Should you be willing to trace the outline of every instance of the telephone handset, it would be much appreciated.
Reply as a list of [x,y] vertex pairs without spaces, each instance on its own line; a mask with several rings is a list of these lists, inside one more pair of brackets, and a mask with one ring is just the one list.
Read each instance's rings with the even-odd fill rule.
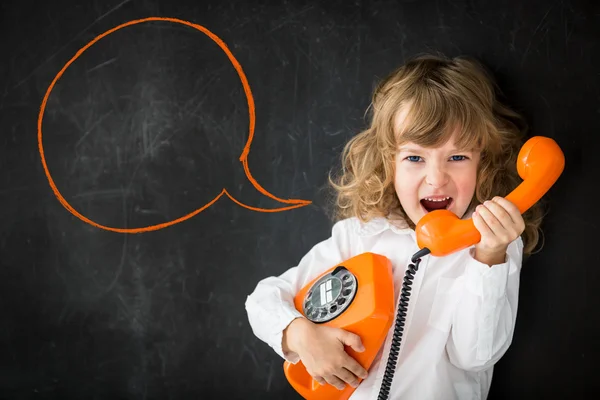
[[[362,253],[331,268],[310,282],[295,295],[294,302],[296,309],[312,322],[343,329],[361,336],[365,351],[361,353],[354,352],[351,347],[346,347],[347,352],[368,370],[385,339],[393,322],[394,304],[394,294],[391,262],[384,256],[372,253]],[[479,242],[481,238],[471,219],[462,220],[448,210],[435,210],[425,215],[418,223],[415,229],[419,250],[412,258],[412,262],[407,269],[401,291],[391,348],[378,400],[387,399],[393,378],[410,295],[410,287],[422,257],[428,254],[441,257],[466,248]],[[523,182],[505,197],[518,207],[521,213],[525,212],[549,190],[563,172],[565,163],[564,154],[554,140],[543,136],[536,136],[529,139],[520,150],[517,162],[517,170]],[[356,389],[348,385],[341,391],[329,384],[321,385],[310,376],[301,361],[295,364],[284,361],[284,372],[291,385],[306,400],[347,400]]]

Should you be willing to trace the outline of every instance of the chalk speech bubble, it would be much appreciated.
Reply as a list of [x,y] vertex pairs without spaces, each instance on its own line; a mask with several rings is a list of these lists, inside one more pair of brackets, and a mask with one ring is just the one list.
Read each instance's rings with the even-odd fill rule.
[[[250,86],[241,66],[226,45],[219,37],[203,26],[179,19],[164,17],[149,17],[142,19],[132,20],[117,26],[99,35],[79,50],[61,69],[50,84],[42,101],[38,118],[38,145],[42,164],[50,186],[60,203],[70,212],[81,220],[98,228],[121,233],[139,233],[157,230],[182,222],[196,215],[211,206],[224,195],[228,196],[233,202],[248,209],[261,212],[279,212],[311,205],[312,201],[296,199],[282,199],[270,193],[265,189],[252,177],[248,164],[248,156],[255,129],[255,106]],[[97,41],[124,27],[151,21],[163,21],[181,24],[191,27],[203,33],[213,40],[225,53],[239,75],[247,99],[249,118],[249,137],[239,159],[243,165],[246,176],[255,188],[264,195],[282,203],[291,204],[290,206],[271,209],[260,208],[247,205],[234,198],[225,188],[215,198],[196,210],[179,218],[166,222],[149,226],[137,228],[118,228],[106,226],[93,221],[83,215],[73,208],[61,194],[53,180],[46,163],[43,146],[42,135],[42,123],[47,101],[56,83],[72,63]]]

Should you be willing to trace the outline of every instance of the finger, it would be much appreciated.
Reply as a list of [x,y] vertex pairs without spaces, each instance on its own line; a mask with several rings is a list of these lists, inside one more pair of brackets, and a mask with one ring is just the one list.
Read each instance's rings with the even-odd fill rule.
[[[475,210],[480,218],[487,228],[486,232],[486,236],[495,236],[500,233],[504,230],[504,228],[498,219],[492,213],[487,207],[483,205],[479,205]],[[484,233],[480,231],[482,235]]]
[[518,207],[513,203],[505,198],[499,196],[495,196],[491,201],[500,205],[512,216],[518,215],[522,215]]
[[343,381],[339,379],[336,375],[327,375],[323,377],[326,381],[328,383],[335,387],[339,390],[343,390],[345,387],[345,385]]
[[524,220],[521,212],[519,208],[515,204],[508,200],[502,197],[496,196],[491,200],[495,203],[501,205],[510,216],[514,225],[520,233],[524,230],[525,226]]
[[486,207],[500,223],[503,228],[509,230],[515,223],[512,218],[508,211],[502,205],[497,202],[487,200],[483,203],[484,207]]
[[352,373],[347,369],[345,368],[341,368],[337,373],[338,378],[342,380],[344,382],[355,388],[358,386],[359,382],[357,376]]
[[494,234],[483,218],[479,213],[477,208],[477,210],[473,213],[472,218],[474,225],[477,229],[483,238],[484,237],[489,237],[494,236]]
[[313,379],[318,383],[321,385],[325,385],[327,383],[325,379],[323,377],[319,376],[313,376]]
[[352,357],[348,355],[347,358],[344,363],[344,367],[357,377],[358,377],[362,379],[366,379],[368,374],[366,370],[358,362]]
[[351,347],[354,351],[361,352],[365,350],[361,340],[359,336],[350,332],[340,329],[340,334],[337,338],[344,344]]

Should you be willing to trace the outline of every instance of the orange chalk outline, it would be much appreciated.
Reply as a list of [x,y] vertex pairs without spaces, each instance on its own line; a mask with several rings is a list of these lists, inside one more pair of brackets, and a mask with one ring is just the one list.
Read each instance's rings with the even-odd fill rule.
[[[247,160],[255,128],[255,105],[249,84],[241,66],[223,41],[209,30],[202,26],[179,19],[162,17],[150,17],[130,21],[122,24],[99,35],[77,52],[63,67],[54,78],[47,90],[42,102],[38,119],[38,145],[43,167],[50,185],[55,195],[63,206],[74,215],[85,222],[99,228],[120,233],[138,233],[157,230],[182,222],[194,216],[209,207],[225,194],[235,203],[248,209],[261,212],[278,212],[302,207],[311,204],[311,201],[296,199],[282,199],[275,196],[263,188],[252,176],[249,169]],[[294,204],[291,206],[273,209],[267,209],[249,206],[237,200],[224,188],[220,194],[204,206],[180,218],[160,224],[138,228],[116,228],[104,226],[89,219],[78,212],[65,200],[57,188],[52,178],[46,163],[42,142],[42,122],[46,104],[53,87],[66,70],[85,50],[104,37],[124,27],[150,21],[164,21],[178,23],[192,27],[202,32],[212,39],[225,52],[238,74],[242,83],[247,100],[249,113],[249,136],[247,142],[239,159],[242,163],[247,177],[255,188],[264,195],[282,203]]]

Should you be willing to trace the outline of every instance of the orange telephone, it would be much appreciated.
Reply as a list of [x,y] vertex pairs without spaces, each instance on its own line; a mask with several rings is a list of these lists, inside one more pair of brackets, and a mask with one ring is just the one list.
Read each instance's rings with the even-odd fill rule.
[[[371,253],[363,253],[331,268],[310,282],[295,295],[294,302],[296,309],[313,322],[343,329],[360,336],[365,348],[365,352],[359,353],[346,346],[346,351],[368,371],[392,325],[394,309],[394,297],[391,262],[384,256]],[[448,210],[435,210],[425,215],[416,226],[417,243],[420,249],[412,258],[412,262],[407,269],[398,308],[394,337],[380,393],[379,399],[387,398],[393,377],[410,293],[410,286],[422,257],[428,254],[441,257],[478,243],[481,238],[471,219],[462,220]],[[565,160],[563,152],[553,139],[541,136],[536,136],[529,139],[520,150],[517,162],[517,170],[523,182],[506,197],[524,213],[544,195],[557,180],[564,170]],[[292,387],[306,400],[347,400],[356,389],[348,385],[341,391],[329,384],[321,385],[310,376],[301,361],[295,364],[284,361],[284,372]]]
[[[388,257],[372,253],[362,253],[330,269],[312,281],[299,291],[294,300],[295,307],[314,323],[322,323],[328,326],[344,329],[360,336],[365,350],[357,353],[350,347],[346,347],[347,353],[354,358],[366,369],[370,366],[384,341],[393,321],[394,307],[394,295],[392,267]],[[341,391],[329,384],[321,385],[311,377],[300,360],[295,365],[286,361],[284,365],[284,372],[289,382],[300,395],[306,399],[322,400],[329,399],[348,399],[355,389],[348,385]]]

